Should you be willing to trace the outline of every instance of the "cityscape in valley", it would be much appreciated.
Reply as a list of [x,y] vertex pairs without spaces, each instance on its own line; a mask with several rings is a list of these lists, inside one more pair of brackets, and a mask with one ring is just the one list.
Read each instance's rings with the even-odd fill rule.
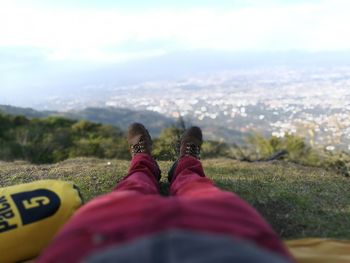
[[[186,123],[200,125],[205,128],[206,135],[209,139],[222,140],[233,142],[243,142],[248,133],[258,133],[267,136],[285,137],[288,133],[304,137],[310,145],[326,149],[327,151],[350,150],[350,66],[328,67],[288,67],[276,66],[267,68],[244,69],[204,73],[169,81],[148,81],[137,84],[104,88],[99,92],[101,85],[95,86],[95,92],[84,93],[79,100],[64,100],[55,98],[51,98],[51,105],[55,105],[62,109],[70,110],[79,107],[114,107],[153,111],[174,119],[182,117]],[[99,94],[99,98],[92,96],[88,94]],[[94,90],[94,86],[89,86],[89,90]]]

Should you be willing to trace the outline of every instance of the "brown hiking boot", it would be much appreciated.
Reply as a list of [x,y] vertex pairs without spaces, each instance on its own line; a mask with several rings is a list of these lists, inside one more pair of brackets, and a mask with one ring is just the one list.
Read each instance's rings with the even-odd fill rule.
[[200,159],[200,152],[201,146],[203,142],[202,133],[201,129],[199,127],[193,126],[185,131],[181,138],[180,145],[180,158],[184,156],[192,156],[198,159]]
[[200,154],[201,146],[203,142],[202,133],[201,129],[199,127],[193,126],[185,131],[181,138],[180,143],[180,150],[179,159],[175,162],[174,163],[168,173],[168,179],[169,183],[172,183],[177,166],[180,158],[186,156],[192,156],[196,158],[196,159],[200,159]]
[[129,145],[129,149],[132,156],[132,158],[135,154],[140,153],[145,153],[151,155],[152,147],[152,140],[150,135],[147,129],[142,124],[138,123],[134,123],[129,126],[128,131],[127,140]]

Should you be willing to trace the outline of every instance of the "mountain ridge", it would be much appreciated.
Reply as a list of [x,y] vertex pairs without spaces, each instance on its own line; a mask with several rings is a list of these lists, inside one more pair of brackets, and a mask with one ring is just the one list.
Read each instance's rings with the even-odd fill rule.
[[53,116],[58,116],[75,120],[85,120],[98,123],[116,126],[125,131],[130,123],[135,122],[141,122],[146,123],[149,130],[152,135],[159,136],[161,129],[174,125],[176,121],[170,118],[155,112],[149,111],[139,111],[123,108],[108,107],[104,108],[89,107],[82,110],[75,110],[63,112],[55,111],[41,111],[30,108],[25,108],[8,105],[0,105],[0,112],[11,115],[21,115],[30,118],[43,118]]
[[[0,112],[11,115],[21,115],[30,118],[43,118],[53,116],[63,117],[74,120],[85,120],[98,123],[116,126],[125,131],[130,124],[134,122],[140,122],[146,125],[152,136],[158,137],[163,129],[169,127],[176,125],[178,120],[174,119],[153,111],[143,110],[134,110],[125,108],[111,107],[90,107],[80,110],[73,110],[61,112],[57,111],[42,111],[31,108],[25,108],[8,105],[0,105]],[[239,131],[228,128],[223,125],[215,125],[208,123],[201,123],[200,125],[203,130],[205,137],[210,140],[225,141],[238,144],[243,144],[246,138],[249,133],[243,133]],[[186,120],[186,126],[190,126],[193,125],[192,120]]]

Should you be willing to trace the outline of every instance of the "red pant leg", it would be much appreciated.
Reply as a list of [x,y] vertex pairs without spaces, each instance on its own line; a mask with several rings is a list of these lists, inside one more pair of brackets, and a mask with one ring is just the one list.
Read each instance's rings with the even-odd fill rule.
[[147,224],[147,219],[152,220],[152,217],[145,218],[148,210],[157,210],[157,202],[161,202],[162,198],[159,194],[159,187],[156,178],[160,175],[160,171],[156,162],[148,154],[137,154],[132,160],[128,174],[116,187],[112,192],[93,199],[78,210],[75,214],[59,232],[52,242],[39,258],[38,262],[78,262],[85,256],[94,251],[110,245],[123,242],[150,231],[148,228],[141,229],[142,224]]
[[114,190],[121,191],[135,191],[139,193],[146,194],[159,194],[159,189],[158,178],[160,178],[160,171],[158,166],[156,162],[152,157],[147,154],[139,153],[133,157],[129,170],[128,175],[116,186]]
[[184,157],[179,160],[173,176],[170,188],[170,194],[175,196],[181,201],[184,211],[192,215],[187,218],[193,218],[192,224],[194,225],[194,229],[201,230],[207,232],[213,232],[231,235],[235,237],[240,237],[251,241],[255,243],[259,246],[286,256],[291,257],[289,253],[278,236],[269,225],[256,210],[247,203],[241,199],[234,193],[223,191],[216,187],[210,179],[206,178],[200,161],[192,157]]

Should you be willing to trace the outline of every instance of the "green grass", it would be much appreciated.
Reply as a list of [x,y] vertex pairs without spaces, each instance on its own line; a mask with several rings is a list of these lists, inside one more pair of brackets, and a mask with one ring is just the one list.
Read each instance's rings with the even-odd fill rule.
[[[225,190],[235,192],[257,209],[283,238],[288,239],[307,237],[324,237],[344,239],[350,239],[350,179],[320,168],[308,167],[285,162],[259,163],[248,163],[225,159],[203,160],[203,164],[207,176],[215,181],[216,185]],[[23,162],[16,162],[10,163],[0,162],[0,186],[6,186],[43,179],[57,179],[73,181],[80,189],[83,196],[86,201],[96,196],[110,191],[115,185],[126,173],[129,165],[129,161],[113,160],[105,160],[90,158],[78,158],[51,165],[34,165]],[[162,189],[167,189],[166,174],[171,165],[170,162],[159,162],[162,172]]]

